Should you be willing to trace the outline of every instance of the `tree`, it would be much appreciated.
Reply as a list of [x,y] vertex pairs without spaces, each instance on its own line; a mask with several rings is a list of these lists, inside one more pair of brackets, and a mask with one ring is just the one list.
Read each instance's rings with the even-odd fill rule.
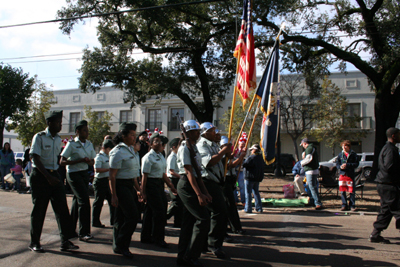
[[[377,159],[380,151],[386,141],[385,130],[394,126],[398,118],[400,109],[400,84],[395,81],[399,78],[400,70],[400,20],[398,15],[400,11],[400,5],[398,1],[383,0],[367,1],[360,0],[352,1],[347,0],[333,1],[315,1],[285,0],[283,1],[259,1],[254,3],[256,22],[264,32],[258,35],[255,46],[265,50],[272,45],[274,41],[272,37],[278,32],[279,28],[276,17],[281,17],[287,21],[289,26],[283,34],[282,44],[284,65],[305,73],[309,73],[316,69],[322,74],[331,63],[339,63],[338,67],[342,70],[346,70],[346,63],[352,64],[370,79],[371,85],[376,94],[375,101],[375,143],[374,174],[377,169]],[[364,58],[365,53],[371,57]]]
[[280,106],[280,110],[281,130],[285,130],[292,140],[295,153],[296,161],[299,160],[298,148],[299,148],[297,139],[302,136],[310,127],[314,123],[314,118],[310,117],[313,109],[312,100],[309,95],[309,91],[306,87],[305,80],[301,75],[283,75],[279,78],[281,79],[280,84],[281,91],[280,95],[281,99]]
[[[145,102],[147,98],[154,96],[161,98],[171,95],[177,96],[189,107],[196,118],[201,122],[212,121],[214,109],[229,90],[235,75],[235,61],[232,54],[236,40],[235,31],[236,27],[235,18],[232,14],[239,9],[235,9],[231,1],[192,5],[182,5],[160,9],[153,9],[149,8],[157,5],[176,4],[175,1],[155,0],[151,1],[147,0],[125,1],[109,0],[101,1],[79,0],[73,2],[67,0],[67,6],[58,11],[58,18],[72,18],[61,22],[60,29],[66,34],[70,34],[74,26],[81,19],[75,18],[84,15],[95,15],[101,13],[109,13],[99,17],[98,36],[102,48],[85,49],[83,57],[83,64],[80,70],[82,74],[79,80],[79,87],[84,92],[100,90],[101,86],[111,83],[115,87],[128,92],[124,102],[131,102],[131,106]],[[135,61],[132,55],[139,49],[151,55],[145,59]],[[141,12],[117,12],[115,11],[142,8]],[[202,97],[202,101],[194,100],[198,97]]]
[[110,130],[111,128],[110,121],[113,115],[113,114],[106,111],[100,113],[92,110],[92,106],[84,106],[85,113],[84,117],[88,122],[89,130],[89,134],[88,138],[92,143],[94,147],[100,146],[104,140],[104,137],[111,134]]
[[[242,103],[240,99],[237,99],[235,105],[236,107],[234,113],[234,118],[232,126],[232,139],[235,143],[238,136],[241,128],[246,117],[247,109],[244,111],[240,106]],[[249,147],[253,144],[260,144],[260,134],[263,114],[260,109],[258,112],[257,118],[255,122],[253,130],[248,143]],[[258,100],[256,100],[249,116],[247,117],[246,124],[244,131],[249,135],[250,128],[253,120]],[[231,113],[231,109],[227,109],[224,113],[221,119],[221,122],[224,126],[226,130],[229,129]],[[254,95],[254,92],[250,96],[251,99]]]
[[52,104],[55,104],[54,99],[54,95],[52,91],[48,90],[45,84],[37,80],[37,76],[35,76],[35,88],[29,101],[29,107],[26,111],[16,114],[14,114],[12,123],[10,123],[9,128],[14,130],[18,135],[17,139],[21,140],[22,146],[30,146],[34,135],[40,131],[43,131],[47,126],[45,118],[45,112],[49,111]]
[[34,78],[29,78],[29,75],[24,73],[21,68],[13,68],[9,65],[5,65],[1,63],[0,66],[0,148],[2,148],[3,142],[3,132],[6,125],[6,120],[15,121],[14,116],[25,112],[29,109],[30,103],[29,99],[34,91],[33,84],[34,86]]
[[361,120],[360,116],[348,117],[347,106],[348,102],[345,97],[341,94],[341,90],[329,80],[325,78],[322,84],[322,89],[320,98],[317,100],[311,116],[316,124],[316,127],[311,128],[309,134],[315,137],[319,142],[324,141],[325,145],[332,149],[332,156],[335,157],[335,148],[342,141],[346,139],[355,140],[359,141],[366,136],[366,130],[360,129],[358,125]]

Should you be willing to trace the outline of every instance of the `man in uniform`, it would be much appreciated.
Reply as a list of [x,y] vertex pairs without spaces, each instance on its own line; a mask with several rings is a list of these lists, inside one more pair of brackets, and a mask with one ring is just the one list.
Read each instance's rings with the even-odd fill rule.
[[206,122],[200,125],[201,131],[201,138],[197,144],[197,148],[201,156],[202,167],[205,171],[201,174],[206,187],[213,200],[207,207],[211,213],[211,218],[210,229],[208,237],[208,247],[212,252],[215,255],[219,258],[226,258],[225,254],[222,249],[222,248],[227,226],[227,214],[228,214],[222,189],[224,177],[224,167],[221,161],[224,156],[230,156],[231,148],[231,144],[224,146],[220,151],[219,145],[214,142],[216,138],[215,130],[216,128],[210,122]]
[[[171,152],[167,159],[167,168],[166,172],[168,177],[176,189],[180,177],[179,173],[179,169],[177,165],[177,153],[179,146],[180,138],[174,138],[169,143],[171,150]],[[170,191],[171,204],[167,212],[167,220],[174,216],[174,227],[181,227],[183,206],[179,195],[175,195]]]
[[149,149],[148,139],[148,135],[147,131],[142,131],[139,135],[138,137],[140,142],[141,148],[140,146],[139,155],[140,161],[141,163],[141,159],[148,153]]
[[177,264],[180,266],[203,266],[198,260],[204,245],[207,239],[207,235],[210,224],[210,216],[206,206],[212,199],[204,185],[203,180],[197,174],[195,170],[195,164],[200,168],[201,162],[201,157],[197,149],[196,144],[200,134],[200,128],[196,121],[192,120],[188,120],[183,125],[186,131],[186,137],[193,149],[194,158],[191,157],[189,146],[185,141],[182,142],[177,154],[177,163],[179,170],[180,178],[177,189],[180,197],[184,206],[183,212],[182,225],[179,238]]
[[388,141],[382,149],[379,155],[378,164],[378,168],[379,170],[376,177],[375,182],[377,182],[377,189],[380,199],[381,208],[376,220],[373,225],[374,229],[369,238],[369,242],[389,244],[389,240],[383,238],[380,233],[388,227],[393,216],[396,218],[396,229],[400,229],[400,192],[399,188],[400,184],[400,163],[399,150],[395,145],[400,142],[400,130],[391,126],[386,132]]
[[61,239],[61,251],[80,249],[68,240],[77,236],[73,231],[72,222],[68,209],[64,187],[57,172],[58,166],[58,155],[61,149],[61,139],[58,134],[62,127],[62,111],[50,111],[45,114],[46,122],[48,126],[45,131],[37,133],[33,138],[30,153],[33,168],[31,176],[31,187],[33,207],[31,215],[31,242],[28,248],[35,252],[45,252],[40,243],[40,238],[47,209],[49,201],[51,201],[58,225]]

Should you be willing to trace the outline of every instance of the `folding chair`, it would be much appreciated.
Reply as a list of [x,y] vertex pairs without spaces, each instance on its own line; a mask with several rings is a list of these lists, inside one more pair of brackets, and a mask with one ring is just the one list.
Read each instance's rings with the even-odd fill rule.
[[[364,178],[363,172],[363,168],[359,168],[355,170],[354,186],[353,184],[355,191],[355,195],[356,199],[363,199],[363,195],[364,185],[366,180],[362,178]],[[357,193],[361,190],[361,194]]]
[[[337,170],[335,166],[330,168],[325,166],[320,166],[319,170],[320,172],[319,191],[319,195],[321,199],[326,196],[330,195],[334,195],[334,191],[336,188],[336,198],[338,198],[338,193],[339,185],[337,179]],[[325,192],[322,192],[323,187],[325,190]]]

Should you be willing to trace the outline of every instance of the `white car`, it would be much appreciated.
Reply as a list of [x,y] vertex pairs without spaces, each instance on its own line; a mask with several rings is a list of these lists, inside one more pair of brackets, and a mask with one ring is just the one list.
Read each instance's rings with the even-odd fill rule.
[[[360,160],[359,163],[359,167],[355,170],[356,172],[360,170],[361,167],[364,178],[369,179],[370,177],[372,168],[374,153],[370,152],[365,152],[363,153],[357,153],[358,156]],[[336,166],[336,164],[337,156],[328,161],[320,162],[319,165],[321,166],[325,166],[330,168]]]
[[20,159],[23,161],[24,159],[24,152],[14,152],[14,156],[15,160]]

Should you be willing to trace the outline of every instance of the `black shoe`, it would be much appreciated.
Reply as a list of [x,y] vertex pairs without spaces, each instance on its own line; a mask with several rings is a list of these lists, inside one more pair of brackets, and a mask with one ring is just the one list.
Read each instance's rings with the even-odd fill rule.
[[39,244],[33,244],[31,243],[28,247],[31,251],[39,253],[43,253],[45,252],[41,245]]
[[246,233],[246,230],[241,229],[236,231],[235,230],[235,234],[241,234],[242,235]]
[[212,252],[217,258],[224,259],[226,258],[226,254],[225,253],[222,249],[223,248],[219,248],[215,249],[212,249]]
[[67,240],[67,241],[62,242],[60,250],[63,251],[71,250],[75,250],[79,249],[79,246],[74,245],[71,241]]
[[369,240],[370,242],[375,243],[390,244],[390,241],[386,239],[385,239],[381,236],[380,235],[376,236],[374,236],[370,235]]
[[105,228],[105,225],[100,223],[101,222],[93,224],[92,223],[92,227],[101,228]]
[[139,242],[143,243],[148,244],[152,244],[155,242],[151,239],[141,239],[142,240]]
[[184,257],[185,258],[177,258],[177,265],[180,266],[196,266],[201,267],[204,265],[202,264],[197,260],[199,259],[192,259]]
[[84,236],[79,236],[79,240],[82,241],[87,242],[92,239],[93,239],[93,236],[90,234],[88,234]]
[[169,244],[164,241],[155,241],[154,244],[159,247],[162,248],[169,248]]
[[135,256],[128,250],[130,249],[122,249],[116,248],[112,251],[114,251],[114,253],[122,255],[127,258],[131,259]]

